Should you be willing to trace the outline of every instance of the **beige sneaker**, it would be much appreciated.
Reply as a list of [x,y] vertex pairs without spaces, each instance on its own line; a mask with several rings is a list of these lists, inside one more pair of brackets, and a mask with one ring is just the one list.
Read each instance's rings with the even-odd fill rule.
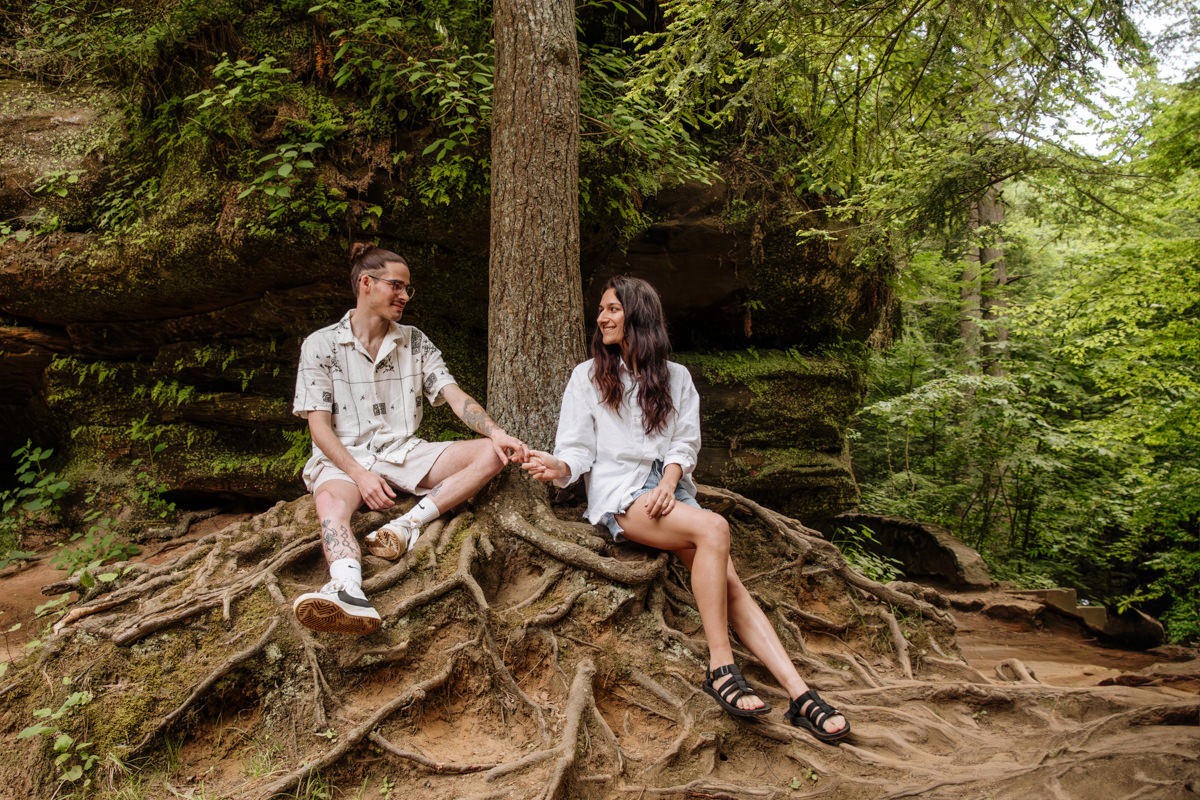
[[416,543],[420,535],[419,527],[407,520],[400,518],[388,523],[366,536],[364,540],[370,553],[381,558],[394,561],[398,559],[409,551]]
[[381,617],[358,587],[348,587],[340,581],[332,580],[319,591],[306,593],[296,598],[293,608],[297,620],[306,627],[314,631],[355,635],[365,635],[377,631],[381,625]]

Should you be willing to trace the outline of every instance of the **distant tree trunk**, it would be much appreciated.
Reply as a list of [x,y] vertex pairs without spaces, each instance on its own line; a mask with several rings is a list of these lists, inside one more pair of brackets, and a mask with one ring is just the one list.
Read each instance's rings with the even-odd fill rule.
[[964,372],[973,373],[978,371],[980,353],[981,285],[981,252],[975,240],[978,232],[980,221],[978,204],[971,202],[968,211],[968,234],[970,241],[964,259],[964,266],[961,277],[959,328],[964,362]]
[[583,358],[582,293],[579,265],[578,170],[579,69],[573,1],[567,0],[496,0],[494,5],[495,77],[492,143],[488,398],[489,412],[509,432],[540,448],[553,443],[560,397],[572,367]]
[[982,357],[987,374],[997,376],[1005,374],[1003,360],[1009,336],[1008,328],[999,320],[1007,303],[1005,293],[1008,280],[1004,244],[998,229],[1004,219],[1004,205],[999,191],[993,186],[988,189],[978,203],[978,219],[983,238],[980,245],[980,264],[982,268],[981,318],[993,322],[988,327],[982,349]]

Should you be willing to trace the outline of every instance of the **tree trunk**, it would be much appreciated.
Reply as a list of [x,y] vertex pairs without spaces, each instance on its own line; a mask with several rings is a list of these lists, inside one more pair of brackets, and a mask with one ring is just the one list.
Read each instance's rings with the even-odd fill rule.
[[549,447],[553,442],[560,396],[571,370],[583,358],[582,293],[579,268],[578,157],[579,70],[573,3],[566,0],[499,0],[494,4],[495,84],[492,141],[488,404],[492,414],[505,429],[536,447]]
[[976,203],[972,202],[968,210],[968,228],[969,244],[964,259],[964,265],[961,277],[959,328],[964,364],[964,372],[971,373],[977,372],[980,353],[980,339],[981,295],[980,285],[981,273],[981,253],[975,241],[980,222],[979,217],[979,209]]
[[[1007,303],[1005,293],[1008,280],[1004,246],[999,230],[1004,218],[1004,207],[1000,192],[993,186],[988,189],[978,203],[978,219],[983,238],[980,244],[980,264],[983,269],[982,281],[981,316],[983,320],[996,320],[1004,314],[1003,310]],[[1001,322],[994,322],[988,328],[982,350],[982,356],[987,374],[997,376],[1005,374],[1002,360],[1006,352],[1009,331]]]

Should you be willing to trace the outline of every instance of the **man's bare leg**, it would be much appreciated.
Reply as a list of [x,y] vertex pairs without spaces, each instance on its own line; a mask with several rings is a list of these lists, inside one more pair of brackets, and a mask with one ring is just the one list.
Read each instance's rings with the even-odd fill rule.
[[377,556],[392,559],[399,558],[413,546],[426,524],[473,495],[503,469],[505,462],[498,457],[491,442],[485,438],[468,441],[454,442],[439,455],[430,471],[418,485],[429,490],[411,510],[366,537],[368,548]]
[[319,486],[314,496],[314,502],[321,527],[321,538],[323,550],[327,563],[331,565],[338,560],[345,559],[361,560],[360,548],[350,528],[351,515],[361,506],[362,499],[357,486],[351,482],[336,479],[327,481]]
[[330,480],[319,486],[313,497],[321,527],[321,543],[332,579],[319,591],[306,593],[297,598],[293,606],[297,619],[307,627],[320,631],[361,635],[379,629],[380,617],[361,591],[362,578],[360,550],[350,527],[350,519],[362,501],[357,485],[345,480]]
[[454,442],[441,453],[428,474],[420,482],[419,487],[431,489],[425,496],[433,500],[441,511],[449,510],[472,496],[502,470],[505,465],[497,456],[489,440],[485,439]]

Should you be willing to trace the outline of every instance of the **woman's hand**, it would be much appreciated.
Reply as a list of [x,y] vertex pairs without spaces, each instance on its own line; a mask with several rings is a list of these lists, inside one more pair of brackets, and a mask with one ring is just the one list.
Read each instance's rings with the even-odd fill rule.
[[664,479],[656,487],[645,493],[647,499],[646,510],[648,516],[652,519],[660,518],[669,514],[677,503],[674,494],[675,486]]
[[549,482],[558,479],[568,478],[570,474],[570,468],[565,462],[546,452],[531,449],[528,456],[521,466],[531,477],[538,481]]

